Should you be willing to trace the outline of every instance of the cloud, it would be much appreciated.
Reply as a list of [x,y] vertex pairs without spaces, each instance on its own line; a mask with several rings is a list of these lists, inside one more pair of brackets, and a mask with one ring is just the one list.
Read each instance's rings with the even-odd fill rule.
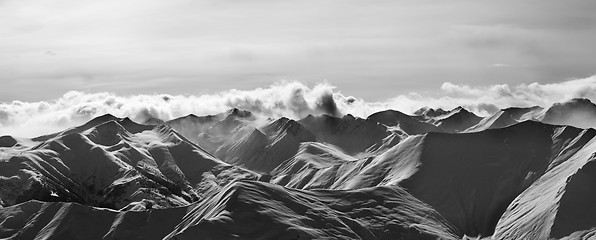
[[573,98],[586,98],[594,101],[596,98],[596,76],[591,76],[586,78],[569,80],[561,82],[548,84],[535,83],[514,85],[504,84],[499,84],[483,86],[473,86],[462,84],[457,84],[446,82],[441,85],[441,97],[427,97],[414,94],[410,96],[400,96],[392,100],[394,102],[406,102],[409,106],[404,106],[406,111],[425,105],[438,107],[451,108],[458,106],[463,106],[482,115],[486,115],[492,113],[498,109],[514,106],[520,107],[537,106],[548,107],[554,103],[567,101]]
[[319,114],[340,115],[340,111],[335,102],[337,98],[344,98],[340,93],[334,93],[334,87],[325,83],[320,83],[311,88],[301,82],[280,82],[265,88],[259,88],[248,91],[235,89],[213,94],[209,94],[197,96],[191,95],[169,95],[165,94],[122,96],[107,92],[99,93],[88,93],[77,91],[68,92],[58,99],[50,101],[28,102],[16,101],[0,104],[0,135],[9,134],[26,137],[30,137],[55,131],[81,124],[97,116],[108,113],[121,117],[129,117],[138,122],[143,122],[152,117],[168,120],[192,113],[198,115],[203,115],[220,113],[234,107],[248,110],[262,116],[275,118],[285,116],[298,119],[311,114]]
[[[324,79],[343,82],[341,90],[376,100],[389,99],[398,87],[401,94],[417,89],[435,87],[446,81],[476,84],[548,81],[592,74],[595,64],[592,59],[596,52],[592,42],[596,37],[594,13],[596,2],[583,0],[559,1],[554,0],[540,1],[379,1],[373,4],[362,1],[254,1],[249,4],[243,1],[133,0],[80,1],[2,0],[0,7],[0,52],[0,101],[20,100],[37,101],[56,97],[70,90],[109,92],[125,95],[162,91],[166,82],[177,82],[166,87],[169,94],[193,94],[225,90],[232,82],[236,88],[252,89],[279,79],[295,79],[312,83]],[[392,90],[378,89],[373,85],[394,86]],[[512,65],[512,67],[490,67],[492,63]],[[376,84],[358,84],[363,78]]]
[[277,118],[283,116],[299,119],[311,114],[327,114],[337,116],[349,113],[356,116],[365,117],[375,112],[388,109],[394,109],[410,113],[424,106],[448,109],[462,106],[481,115],[487,115],[505,107],[516,106],[521,107],[539,105],[545,107],[574,98],[586,98],[596,102],[596,76],[586,78],[570,80],[557,83],[547,84],[535,83],[514,85],[502,84],[483,86],[471,86],[447,82],[443,83],[435,94],[425,94],[413,93],[397,96],[384,101],[372,102],[352,96],[346,96],[330,83],[318,83],[311,87],[306,84],[295,81],[284,81],[266,87],[249,90],[241,90],[233,89],[213,94],[197,95],[173,95],[163,94],[122,96],[107,92],[99,93],[89,93],[77,91],[68,92],[61,97],[50,101],[28,102],[16,101],[0,104],[0,135],[13,135],[23,137],[32,137],[79,125],[97,116],[108,113],[121,117],[129,117],[136,121],[141,122],[153,117],[165,120],[171,119],[189,114],[204,115],[220,113],[234,107],[248,110],[259,116]]

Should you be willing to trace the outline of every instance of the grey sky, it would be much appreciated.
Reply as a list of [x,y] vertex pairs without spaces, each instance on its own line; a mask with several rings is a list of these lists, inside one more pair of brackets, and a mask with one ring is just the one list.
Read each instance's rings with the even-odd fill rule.
[[213,0],[180,0],[80,1],[0,0],[0,102],[16,100],[33,101],[57,98],[70,90],[97,92],[107,91],[119,94],[205,94],[233,88],[250,89],[267,86],[282,79],[312,83],[326,80],[339,88],[343,93],[377,101],[412,92],[437,92],[444,82],[480,86],[493,84],[550,83],[596,75],[596,46],[596,2],[591,0],[465,1],[461,0],[447,1],[434,0],[370,1],[340,0],[333,1]]

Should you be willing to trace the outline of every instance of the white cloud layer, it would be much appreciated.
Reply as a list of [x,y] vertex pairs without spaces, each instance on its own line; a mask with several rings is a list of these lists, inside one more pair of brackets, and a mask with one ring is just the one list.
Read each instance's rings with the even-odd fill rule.
[[394,109],[410,113],[423,106],[450,109],[459,106],[463,106],[482,115],[486,115],[505,107],[516,106],[531,106],[538,105],[547,107],[556,102],[562,102],[576,97],[596,100],[596,76],[571,80],[550,84],[531,83],[533,84],[475,86],[454,84],[449,82],[443,83],[436,94],[425,94],[413,93],[397,96],[382,102],[370,102],[363,99],[344,95],[333,85],[326,83],[319,83],[312,87],[300,82],[279,82],[268,87],[249,90],[230,90],[212,94],[198,95],[170,95],[164,94],[121,96],[111,93],[88,93],[76,91],[69,92],[57,99],[49,101],[29,102],[16,101],[0,104],[0,135],[12,135],[22,137],[32,137],[61,130],[81,124],[97,116],[108,113],[121,117],[129,117],[138,122],[142,122],[151,117],[167,120],[189,114],[204,115],[220,113],[234,107],[249,110],[264,117],[275,117],[285,116],[298,119],[310,114],[323,114],[340,115],[349,113],[357,116],[364,117],[381,110]]

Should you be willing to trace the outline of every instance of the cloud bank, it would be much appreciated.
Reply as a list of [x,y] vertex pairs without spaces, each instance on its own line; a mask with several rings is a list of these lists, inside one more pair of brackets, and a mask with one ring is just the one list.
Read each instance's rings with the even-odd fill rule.
[[189,114],[202,115],[216,114],[234,107],[248,110],[263,117],[277,118],[283,116],[299,119],[310,114],[326,114],[338,116],[349,113],[356,116],[365,117],[380,110],[393,109],[411,113],[421,107],[428,107],[449,109],[462,106],[481,115],[487,115],[505,107],[516,106],[520,107],[537,105],[547,107],[554,103],[566,101],[572,98],[585,98],[596,101],[596,75],[587,78],[570,80],[551,84],[542,84],[538,83],[511,85],[506,84],[482,86],[463,85],[445,82],[433,93],[410,93],[378,102],[369,102],[364,99],[342,94],[340,90],[328,83],[320,83],[313,86],[294,81],[280,82],[267,87],[250,90],[238,90],[234,89],[213,94],[199,95],[173,95],[163,94],[122,96],[107,92],[99,93],[91,93],[72,91],[55,100],[34,102],[14,101],[10,103],[0,103],[0,135],[12,135],[20,137],[32,137],[61,130],[81,124],[97,116],[108,113],[121,117],[129,117],[138,122],[143,122],[152,117],[168,120]]

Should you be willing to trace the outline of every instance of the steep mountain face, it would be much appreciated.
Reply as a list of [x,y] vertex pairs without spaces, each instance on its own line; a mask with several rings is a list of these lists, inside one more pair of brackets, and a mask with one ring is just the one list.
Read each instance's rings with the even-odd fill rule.
[[415,197],[433,206],[438,212],[463,233],[469,236],[492,236],[499,219],[513,200],[554,166],[567,161],[575,152],[570,150],[584,145],[593,136],[584,134],[581,129],[570,127],[560,127],[529,121],[506,128],[490,130],[477,133],[461,134],[432,133],[409,137],[390,149],[377,156],[359,160],[348,159],[322,164],[293,160],[287,162],[275,171],[272,179],[273,183],[295,188],[358,189],[377,186],[402,186]]
[[461,132],[479,123],[483,119],[473,113],[472,113],[461,107],[459,107],[454,109],[443,115],[434,118],[436,126],[443,130],[443,131],[452,133],[457,132]]
[[227,162],[252,170],[265,173],[269,172],[278,166],[283,162],[297,153],[300,143],[304,142],[315,141],[315,136],[296,121],[286,118],[281,118],[266,125],[260,129],[255,129],[250,133],[241,138],[240,140],[224,146],[220,147],[215,154]]
[[[358,159],[344,153],[339,149],[331,145],[327,145],[322,143],[316,142],[304,142],[300,144],[298,152],[292,157],[292,161],[287,161],[283,164],[287,166],[291,165],[295,167],[300,166],[313,165],[321,167],[326,167],[345,162],[358,160]],[[283,168],[281,165],[280,167],[282,170]]]
[[398,127],[409,135],[413,135],[431,132],[442,132],[439,128],[434,125],[420,120],[416,117],[405,114],[398,111],[392,110],[387,110],[372,114],[366,119],[368,120],[381,123],[382,124],[389,127]]
[[0,238],[5,239],[161,239],[172,231],[185,215],[188,207],[161,209],[120,211],[83,205],[77,203],[57,202],[44,202],[32,200],[20,204],[0,209]]
[[36,239],[128,239],[132,238],[155,239],[243,239],[263,238],[276,239],[457,239],[457,233],[442,217],[431,208],[397,187],[393,188],[382,187],[352,191],[305,191],[290,189],[266,183],[248,181],[234,183],[210,198],[185,207],[136,211],[116,211],[86,206],[73,203],[46,203],[32,201],[9,207],[0,209],[0,218],[1,226],[0,237],[5,238]]
[[509,128],[475,134],[462,134],[452,135],[436,133],[429,134],[425,137],[419,156],[419,166],[416,172],[399,184],[405,188],[413,195],[434,207],[446,218],[466,234],[470,236],[490,236],[500,216],[512,200],[528,186],[546,171],[552,156],[552,128],[546,125],[534,122],[525,122]]
[[430,119],[438,117],[445,115],[449,113],[449,111],[444,110],[440,108],[436,109],[431,108],[427,107],[423,107],[415,111],[414,114],[416,116],[420,116],[424,119]]
[[240,164],[245,161],[254,157],[261,153],[265,147],[269,144],[269,137],[260,130],[255,128],[250,132],[235,141],[231,141],[218,148],[214,155],[218,156],[221,159],[229,163],[234,164]]
[[596,105],[591,102],[590,100],[586,99],[575,98],[563,103],[556,103],[538,117],[542,122],[560,125],[569,125],[584,128],[596,128]]
[[215,153],[218,149],[218,148],[227,143],[235,141],[248,132],[255,128],[248,124],[255,119],[251,118],[245,118],[234,115],[227,115],[224,119],[218,122],[200,134],[198,138],[197,144],[202,147],[206,149],[209,153]]
[[172,128],[181,134],[194,143],[197,143],[199,140],[199,135],[204,132],[211,127],[224,118],[223,114],[203,116],[200,117],[192,114],[186,116],[170,120],[162,123]]
[[565,237],[572,239],[585,239],[593,235],[596,224],[596,211],[593,200],[596,195],[595,181],[596,175],[594,162],[596,154],[596,130],[592,129],[586,130],[571,129],[560,129],[558,135],[567,135],[580,131],[561,152],[558,160],[551,163],[547,172],[514,200],[500,219],[494,235],[496,239],[559,239]]
[[503,109],[483,119],[477,124],[473,126],[466,130],[466,132],[476,132],[485,130],[489,129],[502,128],[516,124],[524,121],[531,120],[535,120],[538,115],[542,112],[543,108],[536,106],[535,107],[523,108],[514,107]]
[[246,133],[251,131],[254,127],[249,126],[257,118],[249,111],[233,108],[224,113],[213,115],[199,117],[192,115],[167,121],[165,124],[171,127],[194,143],[199,145],[204,149],[210,153],[215,153],[219,147],[226,143],[236,141]]
[[110,114],[107,114],[97,117],[86,123],[80,126],[68,129],[64,131],[47,135],[37,137],[32,139],[34,141],[45,141],[58,136],[62,136],[66,135],[70,133],[80,133],[98,125],[105,122],[114,121],[127,120],[122,122],[121,126],[127,125],[136,126],[137,124],[133,122],[128,118],[122,119],[116,117]]
[[0,181],[0,198],[4,205],[12,205],[32,199],[48,201],[62,201],[75,202],[87,205],[118,209],[137,202],[148,201],[156,207],[161,208],[186,205],[203,197],[207,194],[236,179],[257,179],[258,175],[224,163],[188,141],[168,127],[164,126],[154,128],[134,123],[128,119],[119,119],[107,116],[103,116],[80,127],[56,134],[52,137],[32,147],[19,149],[15,151],[3,151],[3,161],[0,161],[1,176]]
[[423,122],[429,123],[436,126],[439,130],[429,131],[430,132],[446,132],[451,133],[462,132],[467,129],[479,123],[483,118],[482,118],[460,106],[449,111],[441,109],[434,109],[426,107],[415,111],[413,118]]
[[344,153],[335,147],[321,143],[309,142],[301,144],[300,148],[297,154],[272,171],[272,178],[270,182],[292,188],[307,189],[339,189],[342,184],[347,180],[355,176],[364,165],[365,162]]
[[317,116],[310,115],[307,117],[298,121],[302,125],[313,134],[317,137],[317,141],[327,143],[336,146],[349,154],[355,154],[363,152],[368,148],[385,138],[391,134],[387,127],[382,125],[377,121],[366,119],[356,118],[349,114],[341,118],[331,116],[327,115]]
[[592,128],[596,127],[596,106],[589,99],[580,99],[576,98],[562,103],[555,103],[546,110],[538,106],[526,108],[509,108],[503,109],[489,117],[484,118],[476,125],[466,130],[468,132],[474,132],[489,129],[506,127],[514,124],[528,120],[533,120],[556,125],[568,125],[581,128]]

